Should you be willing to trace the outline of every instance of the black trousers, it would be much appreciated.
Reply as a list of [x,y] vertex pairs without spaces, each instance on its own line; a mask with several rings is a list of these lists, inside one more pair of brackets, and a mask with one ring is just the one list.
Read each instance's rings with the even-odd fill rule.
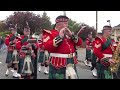
[[86,57],[87,61],[91,61],[92,53],[91,55],[91,50],[87,50],[86,48]]
[[96,66],[96,62],[97,58],[94,53],[92,53],[92,57],[91,62],[92,66],[91,69],[92,71]]

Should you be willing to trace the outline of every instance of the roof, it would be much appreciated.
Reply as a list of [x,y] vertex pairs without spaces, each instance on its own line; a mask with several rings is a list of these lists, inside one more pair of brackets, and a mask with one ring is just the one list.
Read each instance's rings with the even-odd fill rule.
[[113,27],[113,29],[120,29],[120,24],[118,24],[118,25]]

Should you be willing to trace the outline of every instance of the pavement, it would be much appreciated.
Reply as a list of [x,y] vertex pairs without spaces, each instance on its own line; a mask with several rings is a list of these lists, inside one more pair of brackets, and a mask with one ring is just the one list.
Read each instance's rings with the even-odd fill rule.
[[[95,76],[94,78],[90,69],[90,67],[84,66],[86,65],[82,62],[85,60],[85,56],[80,56],[82,57],[79,56],[78,60],[79,59],[78,61],[80,62],[76,65],[77,72],[80,80],[81,79],[96,79]],[[13,69],[10,69],[10,73],[9,76],[6,77],[5,74],[7,67],[5,62],[6,60],[7,51],[6,49],[3,53],[1,50],[0,55],[0,79],[16,79],[12,77],[12,71],[11,70]],[[37,79],[48,79],[48,75],[46,75],[42,72],[37,72]],[[82,50],[78,52],[82,54],[81,55],[85,55],[85,49],[81,49],[83,50],[79,49]]]

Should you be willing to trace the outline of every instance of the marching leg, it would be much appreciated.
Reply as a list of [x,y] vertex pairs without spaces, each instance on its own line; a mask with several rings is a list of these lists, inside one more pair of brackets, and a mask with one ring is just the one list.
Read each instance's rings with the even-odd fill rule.
[[18,77],[17,74],[17,70],[14,70],[13,74],[13,78],[17,78]]
[[41,63],[39,63],[38,71],[41,72]]
[[96,77],[97,77],[97,71],[95,67],[92,71],[93,76]]
[[11,63],[8,63],[7,65],[7,69],[5,74],[6,78],[9,74],[9,68],[11,67]]
[[[21,77],[21,75],[17,73],[18,71],[17,72],[18,68],[17,70],[18,65],[16,64],[15,63],[14,68],[13,77],[16,78]],[[17,66],[17,67],[16,68],[16,66]]]
[[6,78],[9,74],[9,68],[8,67],[5,74]]
[[44,74],[48,74],[49,72],[48,71],[48,67],[49,66],[45,67],[44,72]]
[[44,74],[48,74],[49,73],[48,70],[48,65],[46,61],[45,64]]

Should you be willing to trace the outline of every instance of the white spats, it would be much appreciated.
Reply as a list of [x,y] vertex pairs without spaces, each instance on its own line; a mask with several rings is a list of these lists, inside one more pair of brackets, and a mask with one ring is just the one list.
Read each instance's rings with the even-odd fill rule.
[[50,73],[48,71],[48,67],[45,67],[44,72],[46,74]]
[[9,74],[9,69],[7,69],[5,75],[6,76],[10,75]]
[[92,71],[93,76],[96,77],[97,77],[97,70],[94,68]]

